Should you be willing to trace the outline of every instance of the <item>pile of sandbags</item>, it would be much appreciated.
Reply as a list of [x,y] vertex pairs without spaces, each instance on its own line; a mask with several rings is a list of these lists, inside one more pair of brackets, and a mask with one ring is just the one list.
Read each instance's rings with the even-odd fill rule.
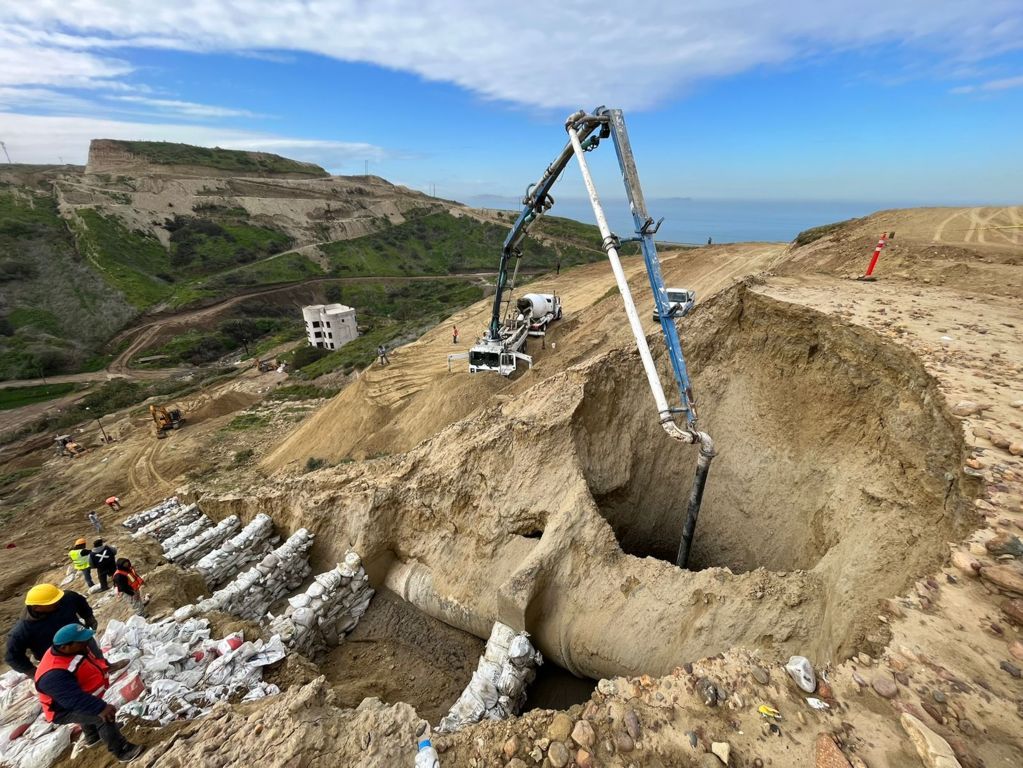
[[137,531],[140,527],[179,509],[181,505],[177,497],[171,497],[163,502],[129,517],[121,523],[124,527],[133,532]]
[[260,563],[239,575],[235,580],[198,604],[185,606],[174,612],[174,619],[181,621],[197,614],[216,610],[256,621],[262,619],[271,605],[289,592],[297,589],[311,572],[307,554],[313,543],[313,535],[301,527],[279,547],[265,556]]
[[148,536],[155,538],[162,541],[173,535],[180,527],[190,524],[203,515],[196,504],[191,504],[168,513],[139,528],[133,535],[133,539],[138,540]]
[[358,554],[349,550],[341,564],[330,571],[317,575],[307,590],[288,599],[289,606],[284,615],[270,618],[270,631],[280,636],[286,646],[314,659],[328,648],[338,646],[346,635],[353,630],[366,610],[374,594]]
[[135,716],[165,725],[173,720],[194,718],[203,714],[218,701],[230,698],[257,699],[280,691],[275,686],[262,682],[262,667],[284,659],[285,651],[279,636],[268,641],[245,642],[241,632],[220,640],[211,639],[208,622],[204,619],[189,619],[180,623],[169,620],[151,624],[140,617],[133,617],[126,622],[110,621],[101,641],[108,659],[112,662],[127,659],[131,662],[113,681],[103,698],[118,707],[118,717],[122,719]]
[[166,553],[166,559],[182,567],[186,567],[194,563],[222,544],[230,537],[239,531],[241,527],[240,520],[237,515],[231,515],[223,520],[214,527],[206,530],[197,535],[184,541],[174,548],[168,548],[166,541],[163,545]]
[[274,534],[273,520],[266,514],[260,513],[238,533],[219,547],[201,558],[194,567],[202,576],[210,589],[217,589],[230,581],[240,572],[260,560],[271,551],[279,540]]
[[16,768],[32,768],[52,765],[69,746],[72,726],[56,726],[44,720],[32,679],[17,672],[7,671],[0,678],[0,765]]
[[200,516],[190,523],[180,527],[171,535],[161,541],[161,546],[165,553],[177,548],[182,544],[194,538],[201,533],[206,530],[213,527],[213,521],[204,514],[200,514]]
[[470,682],[448,714],[442,719],[438,731],[453,732],[483,719],[504,719],[518,714],[526,698],[526,687],[535,677],[537,667],[543,662],[541,654],[530,643],[526,632],[517,633],[509,626],[496,621],[484,653]]

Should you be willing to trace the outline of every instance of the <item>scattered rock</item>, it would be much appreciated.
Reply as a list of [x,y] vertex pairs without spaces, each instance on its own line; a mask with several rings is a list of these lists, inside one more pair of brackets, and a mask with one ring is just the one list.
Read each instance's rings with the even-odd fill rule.
[[754,665],[751,669],[751,675],[758,684],[763,685],[768,685],[770,681],[770,675],[766,670],[759,666]]
[[876,693],[884,698],[894,698],[898,693],[898,687],[891,674],[884,672],[880,672],[872,679],[872,686]]
[[1023,660],[1023,642],[1016,640],[1009,645],[1009,653],[1018,660]]
[[919,719],[908,713],[902,713],[900,720],[903,728],[914,745],[920,758],[928,768],[962,768],[952,749],[946,741],[931,730]]
[[595,734],[592,726],[587,720],[581,720],[576,723],[571,735],[573,741],[581,747],[586,748],[592,747],[595,741]]
[[984,464],[976,458],[971,457],[965,460],[965,464],[970,468],[975,470],[979,470],[983,468]]
[[1011,455],[1018,456],[1023,456],[1023,442],[1012,442],[1008,447],[1008,451]]
[[517,736],[514,735],[506,741],[503,748],[504,753],[507,758],[513,758],[518,751],[520,746],[520,742]]
[[946,703],[947,699],[946,695],[941,691],[935,688],[931,693],[934,701],[939,704],[943,704]]
[[921,706],[926,713],[937,723],[942,726],[945,722],[945,717],[937,705],[929,701],[922,701]]
[[862,652],[857,655],[858,661],[865,666],[869,666],[872,662],[872,658],[867,654]]
[[1019,679],[1023,676],[1023,672],[1018,666],[1007,661],[1002,661],[999,666],[1003,670],[1015,678]]
[[1001,610],[1007,617],[1018,625],[1023,626],[1023,599],[1016,598],[1002,602]]
[[991,434],[989,441],[996,447],[1002,449],[1008,449],[1012,441],[1006,436],[999,434]]
[[720,768],[721,764],[720,760],[712,753],[702,753],[699,758],[699,768]]
[[565,744],[559,741],[553,741],[547,753],[547,759],[554,768],[564,768],[569,762],[571,758],[571,753]]
[[951,562],[954,567],[966,575],[973,578],[977,577],[982,566],[980,562],[971,554],[963,550],[955,550],[951,556]]
[[717,706],[718,701],[717,688],[714,682],[708,678],[701,678],[697,683],[697,689],[700,693],[703,699],[705,705],[712,707]]
[[506,768],[528,768],[525,762],[518,758],[514,758],[507,763]]
[[997,556],[1004,555],[1011,555],[1014,557],[1023,557],[1023,544],[1018,537],[1008,533],[1000,533],[985,542],[985,549],[993,555]]
[[591,755],[586,749],[579,749],[576,754],[575,759],[575,763],[578,768],[592,768],[593,766]]
[[634,709],[630,707],[626,711],[624,717],[625,725],[629,735],[631,736],[634,741],[638,741],[641,734],[641,728],[638,716]]
[[564,713],[558,713],[553,719],[547,731],[548,737],[553,741],[567,741],[571,734],[573,729],[573,719]]
[[730,749],[729,743],[725,742],[712,742],[711,751],[725,766],[729,765]]
[[614,744],[617,752],[622,753],[629,753],[633,751],[635,745],[633,740],[629,734],[622,731],[615,732],[614,740]]
[[991,404],[981,404],[971,401],[963,401],[956,403],[951,410],[954,415],[962,417],[967,417],[978,414],[993,407]]
[[833,691],[830,685],[826,681],[822,680],[818,682],[817,693],[820,698],[825,699],[834,699]]
[[1023,598],[1023,571],[1013,565],[994,565],[981,568],[980,573],[981,577],[999,588]]
[[831,736],[825,733],[819,734],[815,743],[815,768],[850,768],[850,764]]
[[785,670],[790,676],[799,688],[808,693],[813,693],[816,688],[816,678],[813,667],[809,660],[803,656],[791,656],[785,666]]

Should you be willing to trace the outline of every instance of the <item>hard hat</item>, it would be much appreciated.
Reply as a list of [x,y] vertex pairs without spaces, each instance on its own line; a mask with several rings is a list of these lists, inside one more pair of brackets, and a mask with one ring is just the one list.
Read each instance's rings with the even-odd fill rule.
[[54,636],[53,641],[53,646],[60,646],[72,643],[85,642],[93,638],[95,634],[93,630],[76,623],[66,625],[57,631]]
[[46,583],[33,586],[26,595],[25,604],[29,606],[42,606],[53,605],[63,597],[64,593],[61,589],[51,584]]
[[87,543],[85,538],[78,538],[74,543],[75,546],[86,546]]

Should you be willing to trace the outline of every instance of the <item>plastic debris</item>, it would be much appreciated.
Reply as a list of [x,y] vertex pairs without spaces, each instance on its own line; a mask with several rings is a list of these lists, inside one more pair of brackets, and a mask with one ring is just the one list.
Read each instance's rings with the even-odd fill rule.
[[438,727],[438,732],[453,732],[483,719],[504,719],[518,714],[525,700],[527,686],[536,677],[536,668],[543,663],[542,655],[530,644],[527,632],[516,633],[511,627],[496,621],[482,657],[470,682]]
[[830,707],[827,703],[820,699],[812,697],[806,699],[806,703],[813,709],[821,711],[830,709]]
[[804,691],[808,693],[813,693],[816,689],[816,678],[812,664],[806,657],[800,656],[791,656],[785,667],[786,671],[797,685]]

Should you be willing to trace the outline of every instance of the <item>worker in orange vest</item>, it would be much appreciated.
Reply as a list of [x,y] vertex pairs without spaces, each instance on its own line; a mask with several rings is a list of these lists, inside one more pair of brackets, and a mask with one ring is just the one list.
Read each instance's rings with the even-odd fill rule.
[[117,570],[113,573],[112,581],[118,593],[127,598],[131,605],[136,615],[145,617],[145,602],[141,591],[144,581],[127,558],[119,558],[117,562]]
[[44,655],[35,673],[35,685],[46,721],[62,725],[74,723],[80,724],[87,748],[103,742],[114,757],[123,763],[131,762],[141,754],[143,748],[126,740],[115,723],[116,709],[101,698],[109,683],[109,673],[122,669],[129,664],[127,660],[111,664],[95,656],[89,647],[95,631],[77,624],[68,624],[56,632],[52,646]]

